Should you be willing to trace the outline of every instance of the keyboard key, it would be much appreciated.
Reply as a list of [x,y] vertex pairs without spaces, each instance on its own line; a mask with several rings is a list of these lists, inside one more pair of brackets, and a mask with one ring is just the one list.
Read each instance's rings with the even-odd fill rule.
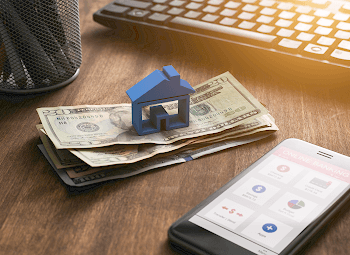
[[153,5],[151,4],[153,3],[139,1],[135,0],[115,0],[114,3],[117,4],[134,8],[145,9]]
[[312,45],[311,43],[307,45],[304,49],[304,51],[315,54],[320,55],[325,53],[328,49],[328,47],[321,46],[313,44]]
[[311,6],[313,7],[325,9],[326,8],[331,4],[331,2],[327,0],[312,0],[311,2]]
[[217,5],[215,6],[220,5],[224,2],[224,1],[225,0],[209,0],[208,3],[210,5]]
[[124,16],[127,12],[131,10],[129,7],[119,6],[114,4],[110,4],[106,6],[105,6],[103,10],[102,11],[103,14],[115,16]]
[[224,9],[221,13],[220,11],[220,15],[229,17],[234,15],[237,11],[229,9]]
[[234,19],[226,17],[222,19],[219,23],[223,25],[232,26],[237,20],[238,19]]
[[275,18],[273,17],[263,15],[261,15],[256,21],[261,23],[268,24]]
[[158,24],[163,24],[167,22],[165,21],[168,21],[171,17],[172,16],[160,13],[154,13],[148,17],[147,20],[148,20],[153,23]]
[[256,2],[258,0],[242,0],[242,2],[247,3],[251,3],[252,4]]
[[309,14],[311,12],[312,8],[308,6],[298,6],[295,11],[299,13],[305,14]]
[[284,2],[280,3],[277,7],[277,9],[289,11],[288,10],[292,9],[293,6],[295,6],[291,3],[287,2]]
[[335,15],[334,13],[333,19],[340,21],[347,21],[350,17],[350,15],[349,14],[337,13]]
[[220,17],[217,15],[207,14],[203,17],[202,18],[203,21],[211,22],[214,22]]
[[158,4],[164,4],[169,1],[167,0],[153,0],[153,3]]
[[350,23],[346,22],[339,22],[337,26],[335,26],[339,29],[344,30],[350,30]]
[[336,58],[336,59],[345,60],[350,60],[350,52],[337,49],[335,50],[334,50],[330,56]]
[[259,6],[248,4],[246,5],[242,8],[243,11],[250,12],[255,12],[259,7]]
[[144,20],[150,13],[149,11],[137,9],[135,9],[127,13],[127,16],[132,19],[137,20]]
[[336,39],[328,37],[322,36],[317,40],[317,43],[323,45],[327,46],[331,46],[335,41]]
[[277,26],[287,28],[293,23],[293,21],[281,19],[280,19],[274,24]]
[[262,33],[270,33],[276,28],[273,26],[271,26],[265,25],[264,24],[262,25],[256,30]]
[[285,29],[283,28],[279,30],[276,34],[277,35],[283,37],[288,37],[292,36],[295,31],[293,30]]
[[317,9],[314,13],[315,16],[327,18],[331,13],[330,11],[318,9],[318,11]]
[[312,27],[312,25],[310,24],[303,23],[299,23],[293,28],[300,31],[308,32],[306,31],[309,31]]
[[158,12],[162,12],[166,10],[167,8],[168,10],[168,6],[159,4],[156,5],[151,8],[152,11]]
[[191,2],[184,7],[187,9],[192,10],[196,10],[200,9],[203,5],[204,4],[193,2]]
[[181,17],[176,17],[170,21],[170,25],[176,27],[191,28],[196,31],[198,30],[206,34],[220,33],[227,38],[234,36],[240,41],[245,39],[254,40],[250,43],[254,44],[254,42],[259,45],[264,42],[267,43],[272,43],[276,38],[276,36],[268,35],[260,33],[245,30],[231,27],[228,27],[216,24],[193,20]]
[[284,38],[277,44],[280,46],[291,49],[298,49],[302,43],[303,42],[298,41],[285,38]]
[[175,7],[179,7],[183,6],[186,2],[187,1],[179,0],[174,0],[170,2],[169,5]]
[[271,0],[263,0],[258,4],[261,6],[267,7],[271,7],[274,6],[276,2]]
[[297,20],[301,22],[308,23],[312,22],[312,21],[314,18],[314,16],[312,16],[303,14],[299,16]]
[[185,10],[185,9],[174,7],[172,8],[166,12],[171,15],[176,15],[174,16],[182,14]]
[[346,32],[341,30],[339,30],[335,33],[334,37],[341,39],[345,39],[346,40],[350,39],[350,32]]
[[322,18],[320,18],[317,22],[318,25],[323,26],[330,26],[332,25],[334,21],[330,19]]
[[338,47],[341,48],[348,50],[350,50],[350,41],[343,40],[339,43]]
[[241,5],[241,3],[237,2],[230,1],[224,5],[226,6],[224,7],[234,9]]
[[282,11],[279,15],[280,18],[285,19],[292,19],[295,15],[295,13],[287,11]]
[[277,10],[276,9],[268,8],[267,7],[265,8],[260,11],[261,14],[268,15],[273,15],[275,14]]
[[238,25],[239,28],[246,29],[251,29],[257,24],[253,22],[244,21],[242,22]]
[[251,20],[255,15],[256,14],[245,12],[241,12],[243,13],[239,14],[238,18],[240,19],[247,20]]
[[327,35],[334,29],[330,28],[320,26],[316,28],[314,32],[321,35]]
[[221,8],[214,6],[207,5],[209,6],[206,6],[203,10],[203,12],[214,14],[215,13]]
[[296,37],[298,40],[305,41],[311,41],[313,39],[315,35],[313,34],[311,34],[302,32]]
[[[315,4],[321,5],[325,5],[325,4],[330,1],[326,0],[312,0],[312,3]],[[326,6],[322,6],[324,7]]]
[[203,13],[195,11],[194,11],[191,11],[187,12],[184,16],[184,17],[196,19],[197,18]]
[[340,9],[340,11],[344,13],[348,13],[349,15],[350,11],[350,3],[345,3]]

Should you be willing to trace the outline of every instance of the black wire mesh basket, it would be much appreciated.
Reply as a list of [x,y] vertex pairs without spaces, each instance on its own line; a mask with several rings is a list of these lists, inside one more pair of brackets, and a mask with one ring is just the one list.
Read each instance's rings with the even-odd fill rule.
[[81,63],[81,43],[78,0],[0,0],[0,91],[12,93],[32,93],[46,91],[58,88],[67,85],[77,77]]

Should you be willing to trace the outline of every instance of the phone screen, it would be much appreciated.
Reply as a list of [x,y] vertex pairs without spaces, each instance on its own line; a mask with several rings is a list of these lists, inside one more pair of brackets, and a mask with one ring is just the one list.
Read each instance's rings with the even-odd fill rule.
[[349,189],[350,179],[350,171],[341,168],[320,160],[285,147],[279,147],[276,151],[255,167],[195,215],[189,219],[189,221],[250,251],[254,253],[267,255],[278,254],[284,249],[314,220]]

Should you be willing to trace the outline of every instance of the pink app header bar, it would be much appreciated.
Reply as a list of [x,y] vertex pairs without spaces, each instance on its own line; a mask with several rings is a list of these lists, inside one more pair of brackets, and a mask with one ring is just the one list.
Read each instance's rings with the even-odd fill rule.
[[311,169],[315,170],[319,172],[333,177],[334,178],[341,180],[345,182],[350,183],[350,171],[333,165],[323,161],[318,160],[314,158],[301,153],[295,151],[285,147],[281,147],[276,151],[274,152],[274,156],[275,155],[293,162]]

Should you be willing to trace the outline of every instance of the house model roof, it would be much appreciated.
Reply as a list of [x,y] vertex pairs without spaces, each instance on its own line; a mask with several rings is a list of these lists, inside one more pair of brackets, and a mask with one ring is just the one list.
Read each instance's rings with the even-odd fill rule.
[[164,66],[162,71],[156,70],[143,79],[128,90],[126,92],[133,103],[140,103],[159,100],[167,98],[175,97],[190,94],[195,92],[195,91],[188,82],[180,78],[179,73],[171,66]]

